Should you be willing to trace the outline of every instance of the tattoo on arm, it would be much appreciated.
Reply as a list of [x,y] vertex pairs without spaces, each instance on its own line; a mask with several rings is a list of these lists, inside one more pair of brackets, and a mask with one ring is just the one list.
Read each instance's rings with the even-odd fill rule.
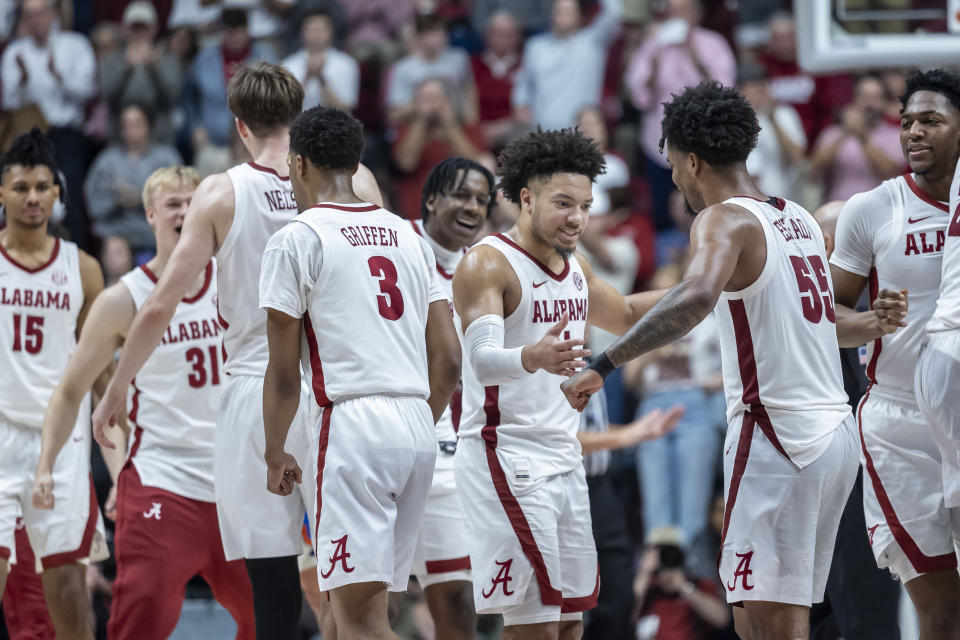
[[606,350],[606,354],[614,365],[618,367],[648,352],[670,343],[682,337],[696,326],[708,315],[714,304],[708,297],[694,290],[688,283],[684,282],[670,290],[661,300],[622,337]]

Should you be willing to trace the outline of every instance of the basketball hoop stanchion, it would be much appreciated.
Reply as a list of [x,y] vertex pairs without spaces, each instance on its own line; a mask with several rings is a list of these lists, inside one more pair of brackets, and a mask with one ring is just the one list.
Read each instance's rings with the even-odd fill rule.
[[[960,59],[960,0],[946,0],[946,14],[947,32],[851,34],[833,19],[834,0],[806,0],[794,3],[797,27],[799,65],[810,73],[883,67],[929,67],[957,63]],[[909,10],[890,13],[889,20],[903,19]],[[883,11],[872,11],[869,20],[883,19],[877,15]],[[857,12],[847,12],[848,18],[857,19]]]

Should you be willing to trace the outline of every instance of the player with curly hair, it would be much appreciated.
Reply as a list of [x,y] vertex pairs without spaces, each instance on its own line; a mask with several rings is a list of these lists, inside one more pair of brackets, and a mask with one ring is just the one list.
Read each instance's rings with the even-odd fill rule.
[[[744,603],[734,611],[739,636],[756,640],[808,638],[810,604],[822,601],[840,517],[856,475],[858,454],[854,423],[843,387],[838,354],[837,315],[821,231],[811,215],[797,204],[761,192],[746,169],[745,160],[755,144],[759,128],[755,112],[741,95],[714,82],[689,88],[666,105],[662,127],[672,177],[696,217],[691,230],[691,258],[682,282],[668,292],[649,313],[585,370],[562,385],[573,408],[581,409],[611,371],[632,359],[682,337],[713,311],[719,325],[728,422],[724,453],[724,479],[727,494],[718,571],[730,603]],[[885,302],[862,318],[881,331],[897,330],[904,310],[899,299]]]
[[604,170],[603,154],[591,141],[575,130],[537,131],[510,142],[499,157],[502,192],[522,210],[513,229],[484,239],[465,255],[453,277],[453,297],[463,344],[463,388],[460,439],[455,458],[456,483],[466,521],[477,612],[504,614],[504,638],[580,638],[583,612],[596,605],[599,584],[596,549],[592,535],[587,486],[577,436],[579,415],[565,403],[557,385],[584,365],[589,352],[582,349],[587,323],[620,334],[627,330],[659,299],[659,291],[624,297],[594,275],[591,265],[575,248],[588,222],[593,179]]

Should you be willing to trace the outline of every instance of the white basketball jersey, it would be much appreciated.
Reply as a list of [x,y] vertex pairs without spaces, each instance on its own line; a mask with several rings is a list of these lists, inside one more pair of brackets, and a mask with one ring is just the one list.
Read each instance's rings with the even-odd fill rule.
[[[580,414],[570,407],[560,389],[564,377],[541,370],[505,384],[482,387],[475,376],[465,347],[463,358],[463,405],[460,430],[460,437],[479,437],[498,452],[502,464],[519,476],[539,478],[569,471],[582,463],[581,448],[576,436],[580,421]],[[536,343],[567,312],[569,320],[562,339],[584,339],[588,310],[588,292],[585,278],[577,258],[568,258],[562,273],[554,273],[503,233],[485,238],[477,244],[495,248],[505,256],[521,284],[521,297],[517,308],[504,319],[505,337],[503,347],[509,349]]]
[[[194,295],[181,301],[159,345],[138,373],[128,390],[129,421],[133,429],[128,448],[128,459],[135,467],[144,485],[163,489],[190,499],[211,502],[215,500],[213,475],[214,433],[222,382],[221,329],[217,320],[216,264],[212,260],[206,267],[202,288]],[[153,290],[158,278],[145,265],[129,272],[120,279],[131,295],[138,310]]]
[[297,209],[289,179],[280,177],[271,169],[249,162],[230,168],[227,173],[233,184],[235,199],[234,219],[228,233],[217,254],[218,272],[219,311],[221,324],[224,329],[223,342],[226,374],[264,376],[268,357],[268,351],[265,326],[266,316],[258,305],[258,284],[263,250],[271,236],[297,215]]
[[[79,266],[77,245],[56,238],[50,259],[38,268],[28,268],[15,261],[0,245],[0,367],[4,380],[0,397],[0,417],[4,422],[37,429],[42,429],[43,417],[52,393],[61,380],[68,360],[76,345],[77,318],[84,303],[83,287]],[[87,397],[78,413],[78,423],[89,424],[90,410]]]
[[842,381],[832,287],[821,231],[812,216],[797,204],[776,197],[766,202],[747,197],[736,197],[725,201],[750,211],[760,221],[766,240],[766,262],[759,278],[745,289],[735,292],[723,292],[715,308],[720,340],[728,423],[742,412],[749,412],[772,444],[798,467],[803,468],[818,458],[829,445],[832,433],[850,413]]
[[[455,270],[467,250],[451,251],[441,246],[426,233],[422,220],[410,221],[416,233],[425,239],[433,251],[436,258],[436,269],[438,277],[438,284],[451,303],[451,313],[453,313],[452,281]],[[462,393],[461,389],[456,389],[449,405],[436,425],[436,431],[438,442],[456,442],[461,415],[461,406]],[[452,468],[452,456],[438,456],[437,461],[438,466],[446,464]]]
[[[927,327],[927,332],[936,332],[960,330],[960,163],[958,163],[951,187],[949,209],[949,223],[947,227],[942,257],[942,274],[939,295],[935,312]],[[912,290],[911,292],[911,312],[912,310]]]
[[260,306],[275,309],[294,317],[303,317],[302,364],[317,404],[321,408],[351,397],[378,395],[429,397],[425,332],[429,303],[447,298],[438,286],[433,253],[405,220],[375,205],[323,203],[304,212],[271,239],[264,253]]
[[926,325],[933,315],[939,291],[942,255],[948,218],[948,205],[932,198],[917,185],[911,174],[887,180],[873,190],[853,197],[844,205],[838,221],[835,246],[831,263],[847,271],[869,278],[871,303],[876,297],[880,289],[909,290],[909,308],[905,326],[868,344],[867,376],[873,384],[912,394],[914,389],[914,373]]

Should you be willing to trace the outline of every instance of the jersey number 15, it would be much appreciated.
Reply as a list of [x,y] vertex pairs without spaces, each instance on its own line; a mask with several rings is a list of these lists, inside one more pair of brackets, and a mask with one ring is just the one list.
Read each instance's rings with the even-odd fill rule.
[[37,354],[41,351],[43,344],[43,334],[42,330],[44,322],[44,318],[40,316],[13,314],[13,345],[12,350],[15,352],[24,351],[29,354],[33,355]]

